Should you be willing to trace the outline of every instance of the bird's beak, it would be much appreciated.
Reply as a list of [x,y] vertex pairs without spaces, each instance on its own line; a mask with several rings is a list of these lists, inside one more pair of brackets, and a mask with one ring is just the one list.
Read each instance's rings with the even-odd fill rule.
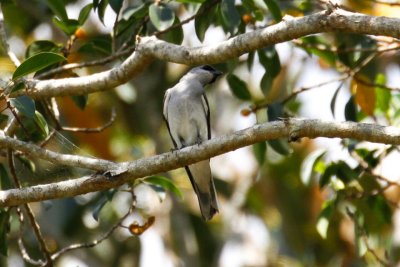
[[216,70],[212,72],[213,76],[213,78],[211,82],[208,84],[210,84],[216,81],[217,78],[223,74],[223,72]]

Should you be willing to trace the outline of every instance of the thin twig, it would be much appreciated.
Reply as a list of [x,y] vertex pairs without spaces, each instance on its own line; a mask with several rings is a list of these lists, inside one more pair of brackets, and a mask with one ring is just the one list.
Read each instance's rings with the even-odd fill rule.
[[114,108],[113,108],[111,112],[111,116],[109,120],[104,124],[98,127],[93,128],[89,128],[71,127],[61,126],[60,130],[65,131],[74,132],[93,133],[98,133],[103,131],[114,123],[116,119],[116,112]]
[[400,2],[391,2],[380,0],[369,0],[367,1],[373,2],[377,4],[380,4],[392,6],[400,6]]
[[63,254],[69,251],[82,248],[90,248],[95,246],[99,244],[110,236],[117,228],[121,226],[121,224],[133,211],[134,207],[132,205],[131,207],[127,213],[115,224],[111,227],[109,231],[105,233],[99,238],[88,243],[80,243],[71,245],[67,247],[65,247],[60,250],[52,255],[52,260],[56,259]]
[[[29,222],[34,231],[36,237],[39,243],[40,247],[41,250],[45,257],[46,261],[42,266],[51,267],[53,266],[53,262],[51,256],[51,255],[47,247],[39,226],[32,210],[29,205],[30,204],[25,204],[23,205],[28,218]],[[16,173],[13,153],[11,149],[8,149],[7,152],[8,160],[8,164],[10,171],[14,184],[17,189],[21,189],[21,185],[19,181],[18,177]]]

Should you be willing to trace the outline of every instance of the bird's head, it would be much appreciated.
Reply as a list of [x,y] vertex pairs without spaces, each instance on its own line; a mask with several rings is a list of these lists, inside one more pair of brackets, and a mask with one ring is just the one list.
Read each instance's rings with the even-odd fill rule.
[[194,68],[189,71],[186,75],[192,78],[194,78],[204,85],[210,84],[214,82],[217,78],[223,74],[223,73],[219,71],[208,65],[203,65]]

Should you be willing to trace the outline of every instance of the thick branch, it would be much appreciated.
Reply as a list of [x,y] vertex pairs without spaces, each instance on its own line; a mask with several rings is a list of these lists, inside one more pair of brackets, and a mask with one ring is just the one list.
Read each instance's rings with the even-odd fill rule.
[[35,98],[90,93],[110,89],[126,82],[145,69],[146,65],[154,59],[190,65],[207,64],[222,62],[252,51],[274,44],[288,41],[312,34],[337,31],[353,33],[388,36],[398,38],[400,37],[400,19],[370,16],[336,9],[331,12],[325,11],[302,17],[282,21],[278,24],[234,37],[228,40],[214,45],[197,47],[188,47],[171,44],[152,37],[144,37],[139,40],[135,52],[119,66],[107,71],[83,77],[52,80],[40,80],[32,79],[27,81],[28,89],[24,91],[17,91],[12,95],[16,96],[26,94]]
[[[249,145],[271,139],[284,138],[295,140],[305,137],[312,138],[320,137],[335,138],[350,138],[365,141],[396,145],[400,145],[400,129],[392,126],[387,127],[378,125],[349,122],[330,122],[315,120],[289,119],[289,120],[260,124],[231,134],[215,138],[198,145],[187,147],[183,149],[130,162],[118,163],[108,163],[109,170],[112,175],[104,175],[96,174],[66,181],[29,187],[21,189],[13,189],[0,191],[0,207],[19,205],[25,203],[60,198],[70,197],[91,192],[99,191],[117,187],[127,182],[139,178],[175,169]],[[90,159],[83,157],[58,154],[56,162],[66,165],[72,164],[71,156],[78,162]],[[0,137],[0,142],[15,150],[25,151],[32,148],[30,144],[9,143],[5,137]],[[47,151],[42,151],[32,156],[46,155]],[[38,147],[34,150],[45,150]]]

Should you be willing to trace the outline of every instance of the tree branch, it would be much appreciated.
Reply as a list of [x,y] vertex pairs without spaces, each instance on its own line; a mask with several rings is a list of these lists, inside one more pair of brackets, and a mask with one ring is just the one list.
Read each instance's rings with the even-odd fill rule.
[[73,78],[43,80],[27,79],[27,89],[14,92],[11,96],[28,95],[34,98],[86,94],[110,89],[126,82],[142,71],[151,61],[155,59],[184,64],[188,65],[209,64],[221,62],[234,58],[246,53],[274,44],[288,41],[312,34],[337,31],[363,34],[388,36],[400,39],[400,19],[394,18],[370,16],[337,9],[333,10],[324,11],[298,18],[289,19],[268,27],[239,35],[223,42],[214,45],[195,47],[188,47],[171,44],[153,37],[145,37],[139,38],[135,51],[119,66],[107,71],[83,77]]
[[[19,205],[25,203],[59,198],[72,197],[78,195],[117,187],[127,182],[131,182],[135,179],[175,169],[241,148],[249,145],[268,140],[280,138],[287,138],[292,142],[304,137],[311,138],[321,137],[334,138],[350,138],[363,141],[396,145],[400,145],[400,129],[392,126],[382,126],[371,124],[348,122],[340,122],[300,119],[288,119],[283,121],[276,121],[268,123],[259,124],[249,128],[203,142],[202,144],[184,148],[180,150],[166,153],[130,162],[115,163],[79,156],[58,154],[30,144],[14,140],[8,137],[0,136],[0,146],[5,146],[12,149],[21,151],[33,157],[39,157],[59,164],[76,166],[79,162],[89,162],[87,168],[104,171],[108,171],[109,175],[95,174],[72,180],[33,186],[21,189],[13,189],[0,191],[0,207]],[[107,164],[95,167],[97,161]],[[55,156],[49,158],[49,154]]]

